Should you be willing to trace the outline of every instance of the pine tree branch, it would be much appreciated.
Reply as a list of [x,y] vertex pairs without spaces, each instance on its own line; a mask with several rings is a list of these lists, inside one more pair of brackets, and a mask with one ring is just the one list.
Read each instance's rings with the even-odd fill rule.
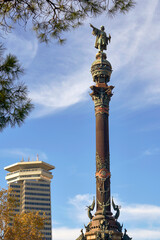
[[1,30],[5,31],[9,31],[13,28],[15,23],[21,23],[25,27],[29,20],[31,20],[33,28],[36,33],[38,38],[43,42],[48,42],[52,38],[60,40],[64,32],[75,28],[81,25],[84,21],[86,17],[93,17],[99,15],[104,12],[106,12],[110,15],[114,15],[117,13],[125,13],[129,11],[135,4],[135,0],[53,0],[6,0],[0,3],[0,26]]

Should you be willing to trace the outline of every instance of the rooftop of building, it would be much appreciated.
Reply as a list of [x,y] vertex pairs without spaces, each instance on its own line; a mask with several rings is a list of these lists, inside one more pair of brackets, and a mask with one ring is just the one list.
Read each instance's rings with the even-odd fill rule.
[[51,170],[55,169],[55,167],[54,166],[42,161],[37,160],[35,161],[28,161],[26,163],[23,159],[21,162],[18,162],[14,164],[7,166],[4,168],[5,170],[10,172],[14,172],[18,170],[34,168],[40,168],[48,171]]

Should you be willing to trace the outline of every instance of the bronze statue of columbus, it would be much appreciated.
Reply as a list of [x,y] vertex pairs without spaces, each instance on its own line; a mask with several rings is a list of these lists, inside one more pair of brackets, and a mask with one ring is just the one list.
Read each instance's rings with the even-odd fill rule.
[[95,28],[91,23],[90,26],[91,28],[92,26],[93,30],[92,34],[96,36],[95,48],[99,49],[101,53],[102,52],[104,51],[102,50],[107,50],[108,41],[109,43],[111,39],[110,33],[108,38],[107,35],[104,30],[105,30],[104,26],[100,26],[102,27],[99,29]]

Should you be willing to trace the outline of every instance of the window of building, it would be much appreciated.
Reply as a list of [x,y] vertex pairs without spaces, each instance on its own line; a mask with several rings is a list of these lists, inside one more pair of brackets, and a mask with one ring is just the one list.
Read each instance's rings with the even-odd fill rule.
[[46,201],[50,201],[50,198],[41,198],[29,197],[25,197],[25,200],[33,200]]
[[25,195],[29,195],[40,196],[49,196],[51,195],[46,193],[45,195],[45,193],[41,193],[29,192],[25,192]]
[[50,206],[50,203],[45,203],[31,202],[25,202],[26,205],[40,205],[44,206],[42,205],[46,206]]
[[49,187],[48,189],[44,188],[33,188],[25,187],[25,190],[29,190],[36,191],[34,190],[39,191],[45,191],[49,192],[50,191]]
[[[25,205],[25,209],[33,210],[37,210],[50,211],[52,209],[48,208],[44,208],[30,207],[26,207]],[[49,213],[48,213],[49,216],[51,214]],[[47,215],[47,214],[46,214],[46,215]]]
[[10,185],[11,188],[20,188],[20,185]]
[[46,184],[38,183],[28,183],[27,181],[26,185],[37,186],[51,187],[50,186],[50,184]]

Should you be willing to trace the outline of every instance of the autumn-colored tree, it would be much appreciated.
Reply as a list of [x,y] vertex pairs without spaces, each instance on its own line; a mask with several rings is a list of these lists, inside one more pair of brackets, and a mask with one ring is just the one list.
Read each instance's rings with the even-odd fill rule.
[[0,192],[0,240],[41,240],[43,239],[43,235],[41,231],[44,227],[44,222],[46,221],[46,217],[39,214],[39,212],[25,212],[14,215],[15,214],[14,210],[17,206],[16,195],[12,189],[4,190],[6,189],[1,189]]
[[59,42],[63,42],[62,34],[66,31],[70,30],[77,27],[83,23],[86,17],[93,17],[105,12],[109,14],[113,15],[118,12],[125,13],[131,9],[135,4],[135,0],[4,0],[0,2],[0,25],[1,29],[6,31],[10,30],[15,22],[27,24],[30,19],[32,21],[33,29],[37,34],[38,38],[43,42],[47,42],[51,38],[59,39]]
[[14,209],[17,205],[14,195],[14,194],[11,189],[5,190],[7,189],[1,189],[0,192],[0,239],[4,239],[4,233],[11,219],[11,216],[13,216],[13,213]]
[[39,215],[39,212],[34,213],[32,212],[24,213],[26,212],[20,214],[16,214],[16,215],[14,218],[12,226],[7,226],[4,236],[5,238],[3,239],[8,240],[41,240],[43,239],[43,235],[41,231],[44,227],[44,222],[45,218]]

